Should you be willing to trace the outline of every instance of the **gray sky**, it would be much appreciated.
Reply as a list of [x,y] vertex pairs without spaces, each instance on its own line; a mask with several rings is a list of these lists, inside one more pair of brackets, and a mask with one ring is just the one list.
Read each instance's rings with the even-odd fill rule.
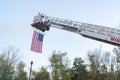
[[30,61],[33,61],[33,69],[35,70],[39,69],[42,65],[44,66],[49,65],[48,57],[50,56],[53,51],[54,50],[63,52],[67,52],[68,54],[69,59],[72,60],[76,57],[80,57],[85,58],[88,50],[92,50],[99,47],[100,46],[102,46],[103,50],[108,50],[112,51],[112,49],[114,46],[104,43],[93,40],[86,38],[83,37],[78,34],[73,33],[62,30],[51,28],[50,31],[46,32],[45,33],[43,45],[43,53],[41,54],[30,51],[31,41],[32,39],[33,29],[30,24],[31,24],[34,16],[38,14],[38,12],[44,13],[45,14],[49,16],[65,19],[87,23],[95,24],[100,25],[111,27],[114,27],[118,25],[120,20],[120,0],[18,0],[0,0],[0,53],[2,53],[4,49],[8,48],[10,46],[14,46],[14,47],[19,49],[20,51],[19,55],[21,56],[21,60],[22,60],[27,64],[26,67],[26,71],[30,65]]

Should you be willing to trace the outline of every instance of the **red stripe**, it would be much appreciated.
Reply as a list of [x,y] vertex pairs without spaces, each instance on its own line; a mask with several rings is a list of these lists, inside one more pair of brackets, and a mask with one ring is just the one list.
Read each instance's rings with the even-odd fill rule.
[[42,42],[38,40],[38,37],[39,33],[35,31],[34,30],[32,41],[31,46],[31,50],[35,52],[41,53],[42,51]]

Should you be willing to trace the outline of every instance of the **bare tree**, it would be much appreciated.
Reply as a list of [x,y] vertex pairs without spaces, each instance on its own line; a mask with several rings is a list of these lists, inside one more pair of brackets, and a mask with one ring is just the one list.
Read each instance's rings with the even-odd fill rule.
[[88,59],[90,64],[90,68],[91,70],[96,72],[97,71],[98,71],[100,65],[101,59],[101,47],[98,49],[93,50],[95,51],[88,51]]
[[101,60],[103,65],[105,65],[107,67],[107,71],[109,71],[110,67],[109,68],[110,64],[110,52],[106,51],[107,52],[104,52]]

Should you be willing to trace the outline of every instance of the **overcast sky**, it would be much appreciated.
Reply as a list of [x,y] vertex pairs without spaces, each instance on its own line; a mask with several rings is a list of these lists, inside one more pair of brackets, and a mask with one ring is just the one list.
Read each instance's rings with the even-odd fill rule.
[[94,50],[95,48],[99,48],[101,45],[103,50],[108,50],[112,51],[113,46],[108,44],[85,38],[78,34],[69,32],[62,30],[54,28],[51,28],[50,31],[46,32],[45,33],[43,44],[43,53],[37,53],[30,51],[32,36],[34,29],[35,28],[32,28],[30,24],[31,24],[34,16],[38,14],[38,12],[40,12],[52,17],[60,18],[65,19],[87,23],[88,23],[112,27],[118,26],[118,25],[120,21],[120,0],[0,0],[0,53],[2,53],[4,49],[8,48],[8,47],[12,46],[19,49],[19,55],[21,56],[21,60],[23,60],[26,64],[26,71],[30,65],[30,61],[33,61],[33,69],[36,70],[40,68],[41,66],[45,66],[49,65],[48,56],[49,58],[53,51],[54,50],[63,52],[67,52],[68,54],[69,59],[72,60],[76,57],[79,57],[86,58],[86,54],[88,50]]

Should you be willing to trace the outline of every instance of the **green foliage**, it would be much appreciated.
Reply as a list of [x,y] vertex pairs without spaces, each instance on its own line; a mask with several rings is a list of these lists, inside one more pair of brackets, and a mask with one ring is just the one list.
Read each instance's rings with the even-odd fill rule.
[[116,69],[117,69],[115,73],[116,77],[116,80],[119,80],[120,78],[120,47],[116,47],[118,48],[115,48],[114,47],[113,52],[116,56]]
[[37,72],[35,71],[30,72],[32,73],[31,76],[32,76],[31,80],[35,80],[35,78],[37,74]]
[[52,71],[52,76],[53,80],[60,80],[58,79],[66,80],[70,80],[70,72],[69,63],[69,59],[65,56],[67,56],[67,53],[63,53],[59,52],[57,53],[55,50],[52,54],[52,55],[49,59],[51,65]]
[[17,67],[17,72],[18,70],[17,77],[16,75],[15,80],[27,80],[27,74],[24,70],[25,65],[24,62],[20,61]]
[[11,48],[10,48],[7,50],[2,54],[0,54],[0,80],[13,80],[14,78],[15,69],[14,71],[15,66],[15,62],[16,63],[18,59],[16,55],[14,55],[18,52],[13,50],[15,49]]
[[105,65],[101,65],[99,71],[102,73],[106,73],[107,71],[107,67]]
[[[68,67],[70,66],[70,62],[67,56],[67,54],[66,52],[62,53],[59,51],[58,52],[54,51],[50,57],[49,56],[50,66],[48,67],[42,67],[39,72],[35,71],[32,71],[32,73],[31,80],[50,80],[50,77],[53,77],[52,78],[52,80],[119,80],[120,78],[120,48],[114,48],[113,52],[115,55],[116,56],[111,55],[109,51],[105,52],[102,53],[101,48],[100,49],[96,49],[93,51],[89,51],[88,54],[88,60],[89,60],[87,64],[85,64],[84,60],[81,59],[83,58],[75,58],[73,64],[72,68]],[[25,71],[24,70],[25,65],[24,62],[20,61],[16,67],[16,64],[18,61],[17,55],[14,55],[18,52],[16,51],[14,51],[13,48],[10,48],[7,50],[2,54],[0,54],[0,80],[27,80],[27,72]],[[50,67],[51,69],[51,76],[50,75],[50,73],[46,69]]]
[[116,62],[119,63],[120,63],[120,47],[116,48],[115,49],[114,47],[113,52],[116,56]]
[[86,78],[86,74],[87,70],[86,72],[86,67],[84,63],[84,62],[85,61],[80,58],[75,58],[73,64],[73,66],[71,70],[71,79],[74,80],[85,80]]
[[39,72],[37,72],[34,80],[50,80],[50,75],[48,71],[47,72],[47,68],[43,67],[42,67]]

